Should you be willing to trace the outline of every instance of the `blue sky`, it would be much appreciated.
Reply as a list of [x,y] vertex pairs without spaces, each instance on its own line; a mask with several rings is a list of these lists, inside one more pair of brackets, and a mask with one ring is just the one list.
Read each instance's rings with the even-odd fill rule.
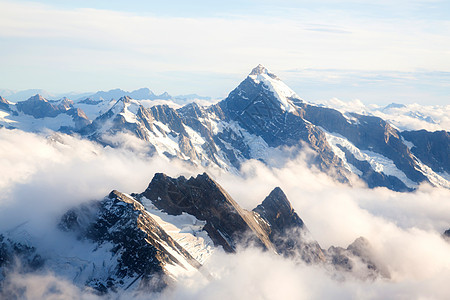
[[450,2],[437,0],[353,1],[322,0],[318,1],[139,1],[87,1],[83,0],[13,1],[0,1],[0,89],[17,89],[42,88],[53,92],[106,90],[119,87],[128,90],[146,86],[158,93],[166,91],[172,94],[196,93],[216,97],[224,97],[260,62],[280,77],[303,98],[313,101],[335,97],[344,100],[359,99],[365,103],[416,102],[424,104],[450,104]]

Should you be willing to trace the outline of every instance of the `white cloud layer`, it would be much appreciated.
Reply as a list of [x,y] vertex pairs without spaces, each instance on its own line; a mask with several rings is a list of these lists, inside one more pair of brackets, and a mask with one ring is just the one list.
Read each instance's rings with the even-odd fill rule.
[[[31,2],[0,1],[0,37],[8,46],[0,49],[4,88],[22,89],[38,86],[46,89],[89,90],[114,88],[118,86],[125,88],[135,88],[148,85],[175,93],[194,92],[216,96],[226,94],[250,68],[263,62],[275,70],[288,70],[297,68],[369,70],[373,71],[390,70],[402,71],[431,70],[450,70],[450,63],[448,58],[450,22],[446,20],[419,20],[404,18],[373,18],[339,10],[304,8],[277,11],[272,15],[233,15],[195,18],[191,17],[157,16],[150,12],[140,14],[89,8],[68,9]],[[207,86],[198,86],[198,82],[209,78]]]
[[336,109],[343,113],[353,112],[360,114],[373,115],[382,118],[401,130],[419,130],[424,129],[428,131],[436,131],[443,130],[450,131],[450,105],[421,105],[416,103],[396,106],[390,108],[382,107],[376,104],[368,105],[365,104],[360,100],[343,101],[337,98],[333,98],[329,100],[315,101],[319,104]]
[[[344,281],[334,280],[327,270],[320,267],[296,265],[292,261],[253,249],[246,249],[237,255],[228,255],[217,252],[205,265],[216,279],[209,281],[199,275],[181,279],[176,286],[159,295],[143,296],[147,298],[159,296],[165,299],[208,299],[241,298],[264,299],[384,299],[389,298],[412,299],[426,298],[443,299],[450,297],[450,244],[441,237],[441,233],[450,227],[450,190],[422,186],[415,193],[396,193],[383,188],[369,189],[359,182],[353,187],[337,183],[325,175],[306,167],[307,154],[302,153],[299,157],[288,162],[285,166],[269,168],[254,160],[244,164],[242,177],[209,169],[213,177],[245,208],[251,209],[261,202],[276,185],[281,187],[317,241],[326,249],[331,245],[345,247],[360,236],[366,237],[371,243],[375,255],[389,271],[391,279],[364,281],[349,278]],[[122,136],[120,142],[126,149],[102,148],[90,142],[63,135],[54,135],[51,139],[29,133],[0,129],[0,229],[4,230],[27,220],[36,224],[36,231],[44,231],[54,225],[59,215],[72,206],[91,199],[101,199],[113,189],[129,192],[143,192],[155,172],[164,172],[171,176],[185,175],[189,176],[203,171],[158,158],[147,158],[145,145],[135,139]],[[28,298],[46,298],[55,290],[70,298],[91,297],[90,294],[51,274],[35,275],[13,275],[7,286],[25,288]],[[118,294],[125,299],[130,294]],[[139,155],[131,151],[143,153]]]

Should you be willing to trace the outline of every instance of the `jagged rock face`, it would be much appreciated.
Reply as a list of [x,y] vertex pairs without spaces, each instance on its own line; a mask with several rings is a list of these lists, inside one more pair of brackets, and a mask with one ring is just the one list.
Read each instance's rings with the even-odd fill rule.
[[368,240],[362,237],[359,237],[345,249],[340,247],[331,246],[326,253],[328,262],[337,270],[346,272],[360,279],[374,279],[380,276],[387,278],[391,277],[385,266],[378,262],[374,254],[371,246]]
[[360,171],[362,172],[361,178],[367,183],[369,188],[373,188],[383,186],[388,188],[392,190],[404,192],[407,191],[412,191],[412,189],[407,187],[401,180],[394,176],[387,175],[374,171],[370,164],[367,161],[359,160],[346,148],[340,145],[336,145],[345,153],[346,160]]
[[310,131],[308,124],[294,112],[292,113],[287,112],[281,108],[272,91],[268,90],[263,82],[256,82],[248,76],[236,89],[231,92],[227,98],[219,103],[218,105],[228,120],[236,121],[245,129],[249,132],[260,136],[267,142],[269,146],[275,147],[283,145],[291,146],[298,145],[300,140],[306,140]]
[[150,108],[149,112],[155,120],[159,121],[166,125],[177,133],[186,134],[181,118],[175,110],[166,105],[157,105],[159,106],[154,106]]
[[170,214],[178,215],[184,212],[193,215],[199,219],[207,222],[204,228],[216,245],[222,246],[226,252],[234,252],[238,244],[245,245],[254,244],[288,257],[297,257],[309,263],[323,262],[325,258],[318,243],[312,239],[302,220],[297,215],[284,194],[279,187],[273,190],[260,206],[250,212],[243,209],[215,182],[206,174],[188,179],[181,177],[175,179],[162,174],[156,174],[146,191],[141,195],[152,201],[154,205]]
[[28,115],[30,115],[36,118],[52,117],[56,117],[57,115],[61,113],[60,109],[56,106],[53,105],[40,95],[36,95],[25,101],[19,102],[16,105],[18,110]]
[[92,105],[97,105],[101,103],[103,101],[101,100],[97,100],[97,101],[92,99],[88,97],[88,98],[85,99],[78,102],[78,103]]
[[[302,107],[301,115],[307,120],[314,124],[322,127],[332,133],[337,133],[345,137],[358,148],[362,150],[368,150],[379,153],[393,161],[399,170],[403,171],[408,177],[415,182],[421,182],[426,180],[426,177],[416,169],[416,164],[413,157],[406,146],[402,141],[399,132],[383,120],[377,117],[359,115],[352,113],[351,116],[355,119],[353,122],[348,120],[339,112],[332,109],[303,104]],[[395,188],[399,185],[390,181],[376,180],[369,180],[369,184],[373,186],[387,186]],[[367,172],[363,172],[364,176],[369,179]]]
[[446,230],[443,234],[444,239],[447,239],[445,240],[450,241],[450,229]]
[[[4,275],[8,269],[16,269],[19,267],[19,272],[27,272],[34,271],[40,268],[44,263],[44,259],[36,252],[36,248],[32,246],[22,243],[14,241],[4,235],[0,234],[0,291],[1,289],[1,280],[4,279]],[[16,264],[20,260],[20,265]]]
[[267,249],[273,249],[272,245],[267,236],[265,236],[250,212],[244,210],[215,182],[205,173],[189,179],[182,177],[175,179],[169,177],[164,174],[160,173],[155,175],[148,188],[141,195],[152,201],[155,206],[172,215],[178,215],[185,212],[207,222],[204,228],[216,245],[222,246],[226,252],[234,252],[239,242],[248,242],[255,243]]
[[432,168],[436,172],[445,172],[450,173],[450,136],[448,132],[444,131],[429,132],[424,130],[417,131],[405,131],[400,134],[406,139],[414,144],[414,145],[411,149],[414,155],[424,163]]
[[[230,94],[227,98],[218,104],[225,115],[227,120],[232,120],[238,122],[242,128],[246,129],[250,133],[261,137],[270,147],[289,146],[301,147],[301,141],[307,142],[318,154],[315,160],[314,164],[324,171],[328,171],[332,169],[338,179],[342,181],[347,181],[348,175],[339,158],[335,155],[327,142],[324,134],[317,128],[313,125],[305,121],[299,114],[294,105],[302,103],[300,99],[292,99],[291,111],[287,111],[281,108],[277,99],[273,92],[269,90],[263,82],[257,82],[249,76],[234,90]],[[259,70],[254,70],[251,74],[258,74]]]
[[[351,173],[356,174],[371,187],[383,186],[398,191],[411,191],[424,181],[428,181],[435,185],[450,187],[450,183],[440,174],[431,174],[424,164],[429,166],[436,172],[450,172],[449,143],[448,133],[406,132],[402,134],[380,118],[355,114],[342,114],[336,110],[307,104],[292,91],[276,76],[259,64],[227,98],[217,104],[205,107],[192,103],[176,110],[166,105],[157,105],[146,109],[138,101],[125,96],[114,102],[102,102],[94,97],[79,102],[94,120],[91,124],[86,115],[66,98],[52,104],[38,95],[16,105],[18,110],[39,117],[56,115],[63,112],[71,116],[76,125],[66,124],[58,130],[69,133],[76,132],[103,145],[118,146],[110,136],[126,131],[149,143],[149,152],[183,160],[196,165],[213,166],[238,174],[242,164],[250,159],[257,159],[270,165],[273,158],[268,154],[276,147],[288,157],[293,157],[306,145],[317,153],[308,162],[342,182],[350,182]],[[120,90],[113,90],[107,93],[125,94],[140,99],[142,95],[153,94],[147,88],[128,93]],[[14,122],[5,122],[0,124],[9,128]],[[415,146],[410,150],[407,141],[413,142]],[[0,103],[5,106],[4,110],[14,106]],[[14,107],[12,114],[17,113]]]
[[72,116],[73,119],[75,123],[75,129],[78,130],[82,128],[83,128],[91,123],[90,121],[84,112],[84,111],[79,108],[69,108],[67,112],[68,115]]
[[[420,183],[425,181],[444,186],[450,185],[443,177],[435,180],[436,174],[428,174],[413,155],[421,156],[426,164],[433,164],[435,170],[442,170],[441,164],[448,168],[448,136],[439,138],[439,143],[446,143],[446,148],[439,153],[435,151],[419,150],[420,144],[410,152],[399,132],[380,118],[355,114],[345,116],[336,110],[307,104],[283,83],[280,79],[259,64],[247,77],[227,98],[217,104],[205,108],[193,103],[176,110],[166,105],[157,105],[147,109],[129,97],[123,97],[108,111],[95,119],[92,123],[79,131],[83,136],[113,146],[102,136],[127,131],[152,144],[153,151],[171,158],[178,158],[194,164],[206,166],[211,165],[237,173],[242,163],[250,159],[256,159],[270,164],[271,157],[267,155],[271,148],[288,147],[292,156],[306,144],[318,154],[308,162],[342,182],[349,182],[350,174],[355,173],[371,187],[384,186],[397,191],[411,191]],[[336,135],[345,139],[344,144],[334,144],[329,139]],[[127,108],[131,102],[136,106],[132,112]],[[346,143],[357,148],[358,156]],[[430,138],[434,141],[426,144],[433,145],[438,143],[435,138]],[[426,159],[426,154],[433,158]],[[382,162],[378,163],[378,157]]]
[[[75,233],[79,239],[87,239],[100,245],[110,243],[114,246],[111,250],[115,258],[115,263],[110,262],[111,266],[104,266],[104,272],[100,272],[101,276],[97,277],[90,277],[85,284],[94,288],[100,292],[106,292],[111,288],[115,289],[120,287],[127,289],[137,281],[140,289],[148,289],[152,291],[158,291],[165,287],[171,280],[167,275],[171,274],[165,269],[168,264],[182,266],[188,262],[192,267],[199,268],[200,264],[162,229],[158,223],[147,213],[142,205],[133,198],[114,190],[109,196],[102,201],[94,205],[97,209],[82,207],[71,210],[63,216],[59,226],[62,230]],[[186,260],[182,262],[174,256],[174,251]]]
[[269,239],[273,242],[278,253],[288,257],[299,257],[308,263],[313,262],[321,262],[326,259],[318,243],[311,238],[309,232],[301,219],[294,210],[283,191],[278,186],[267,196],[261,204],[256,207],[253,211],[257,213],[265,222],[269,226],[265,227],[269,236]]
[[[45,260],[41,256],[39,250],[30,245],[21,244],[0,234],[0,290],[14,258],[19,258],[26,272],[49,270],[58,274],[61,268],[65,277],[81,287],[92,287],[101,294],[119,290],[141,290],[154,292],[162,290],[183,272],[199,271],[209,279],[209,274],[191,254],[194,248],[184,240],[186,235],[176,237],[172,227],[154,215],[158,207],[159,216],[169,214],[168,220],[174,220],[175,215],[202,225],[192,236],[206,232],[216,245],[229,252],[240,250],[236,245],[258,246],[289,258],[298,263],[300,259],[308,263],[318,263],[340,273],[344,272],[360,278],[388,277],[389,273],[377,260],[367,240],[360,238],[346,248],[332,247],[325,252],[311,236],[304,223],[294,210],[286,196],[280,188],[276,188],[252,211],[244,210],[215,182],[206,173],[189,179],[182,177],[175,179],[162,174],[156,174],[145,193],[128,195],[114,190],[101,201],[94,201],[72,209],[63,215],[58,226],[61,231],[69,236],[68,240],[75,244],[69,247],[76,249],[73,253],[51,252],[45,251]],[[188,239],[196,244],[198,239]],[[186,229],[180,225],[180,233]]]

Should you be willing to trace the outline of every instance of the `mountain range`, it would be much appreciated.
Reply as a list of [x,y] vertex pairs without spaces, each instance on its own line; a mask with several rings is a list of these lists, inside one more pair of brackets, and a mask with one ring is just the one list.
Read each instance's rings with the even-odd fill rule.
[[[153,99],[168,100],[173,99],[166,94],[156,96],[148,89],[140,89],[124,95],[122,90],[103,91],[74,102],[67,98],[52,101],[38,94],[15,104],[0,96],[0,130],[19,130],[44,133],[50,130],[86,139],[107,147],[121,147],[119,136],[130,135],[146,144],[146,154],[240,175],[242,164],[256,159],[270,168],[282,165],[285,158],[292,158],[305,150],[310,152],[309,166],[327,174],[336,181],[349,185],[362,181],[370,188],[383,187],[399,192],[410,192],[425,184],[450,189],[450,162],[449,135],[448,131],[401,130],[378,116],[339,110],[309,103],[301,98],[276,76],[259,64],[226,98],[215,104],[203,105],[193,102],[177,107],[144,101]],[[19,260],[22,273],[49,270],[82,288],[88,288],[98,294],[123,291],[160,291],[173,284],[181,276],[198,272],[208,279],[215,272],[202,266],[214,252],[235,253],[248,246],[291,259],[293,263],[323,266],[336,276],[354,276],[361,279],[387,278],[391,276],[385,267],[374,255],[369,241],[362,236],[345,248],[334,246],[324,249],[315,239],[282,190],[277,186],[252,210],[243,209],[207,172],[188,178],[172,178],[162,173],[156,173],[145,191],[129,194],[114,190],[104,197],[72,208],[61,215],[57,227],[50,233],[58,242],[44,246],[39,238],[31,235],[27,222],[0,233],[0,295],[8,298],[21,297],[1,285]]]
[[[222,101],[208,106],[203,106],[193,102],[179,108],[163,105],[144,106],[139,100],[126,96],[117,99],[103,100],[104,93],[100,92],[94,97],[75,102],[65,98],[58,100],[48,100],[38,95],[12,105],[6,99],[2,99],[3,126],[27,131],[49,129],[71,134],[77,134],[105,145],[115,146],[110,137],[120,133],[127,132],[149,143],[153,153],[171,158],[175,158],[199,165],[212,166],[237,173],[242,163],[251,159],[257,159],[269,165],[273,163],[272,155],[278,152],[285,156],[294,154],[306,147],[312,149],[316,154],[311,163],[322,171],[332,174],[337,180],[350,183],[355,175],[365,181],[369,187],[383,186],[396,191],[411,191],[424,182],[438,186],[450,187],[450,164],[449,133],[443,130],[432,132],[423,130],[401,131],[379,117],[348,112],[344,113],[334,109],[308,103],[303,100],[277,77],[260,64]],[[131,93],[136,99],[154,97],[149,89],[140,89]],[[121,96],[121,90],[114,90],[111,95]]]
[[14,268],[19,259],[22,273],[49,270],[83,288],[89,288],[98,295],[120,291],[152,292],[159,291],[174,283],[178,277],[197,272],[210,279],[210,271],[201,265],[217,250],[234,254],[243,245],[250,245],[291,259],[295,262],[325,266],[335,273],[362,278],[389,278],[389,273],[373,257],[370,243],[364,238],[359,238],[346,249],[332,246],[327,250],[321,248],[311,235],[305,224],[292,207],[284,192],[278,186],[252,211],[245,210],[217,183],[205,173],[188,179],[184,177],[172,178],[162,173],[157,173],[144,192],[129,195],[114,190],[103,199],[89,202],[71,209],[61,216],[58,226],[50,234],[58,239],[57,243],[45,248],[39,239],[29,234],[27,224],[22,224],[0,234],[0,288],[2,297],[13,298],[18,294],[8,294],[8,289],[2,289],[2,279]]
[[129,96],[137,100],[153,100],[157,99],[164,100],[173,100],[177,102],[180,102],[197,99],[202,100],[210,100],[210,97],[200,96],[196,94],[191,94],[172,96],[165,92],[159,95],[155,94],[148,88],[142,88],[131,91],[126,91],[118,88],[107,91],[98,91],[94,93],[90,92],[79,93],[75,92],[58,93],[54,93],[41,89],[31,89],[19,91],[4,89],[0,89],[0,95],[7,98],[12,102],[17,102],[22,101],[38,94],[42,97],[52,100],[64,98],[71,98],[77,101],[88,99],[91,99],[95,101],[104,100],[118,99],[125,96]]

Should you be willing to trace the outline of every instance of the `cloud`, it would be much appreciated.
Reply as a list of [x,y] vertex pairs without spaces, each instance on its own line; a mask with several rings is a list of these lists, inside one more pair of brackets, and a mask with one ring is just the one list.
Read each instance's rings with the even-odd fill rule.
[[332,99],[316,101],[317,104],[323,105],[337,110],[344,114],[345,113],[356,113],[366,115],[371,115],[379,117],[388,122],[400,130],[419,130],[423,129],[430,131],[450,130],[450,105],[422,105],[415,103],[384,109],[378,105],[374,104],[365,105],[360,99],[345,101],[335,98],[330,98]]
[[[418,69],[435,70],[448,70],[450,65],[445,58],[450,44],[450,40],[447,34],[450,24],[444,20],[430,20],[426,22],[412,19],[379,19],[348,12],[302,7],[286,14],[286,9],[271,15],[240,14],[210,17],[176,17],[171,15],[159,16],[146,12],[140,14],[101,9],[83,8],[70,9],[44,5],[34,2],[22,2],[2,1],[0,15],[0,38],[9,46],[0,48],[0,61],[3,65],[2,72],[7,72],[3,84],[15,88],[27,88],[37,85],[49,90],[55,89],[84,90],[113,88],[119,85],[127,89],[151,83],[161,89],[170,90],[174,93],[198,92],[202,94],[223,95],[230,91],[233,82],[237,81],[255,65],[261,62],[275,70],[286,70],[294,68],[339,69],[369,70],[373,71],[388,70],[413,71]],[[216,79],[206,86],[197,84],[205,78]],[[220,81],[219,77],[227,77],[227,81]],[[182,72],[188,73],[178,80]]]
[[[280,185],[316,240],[324,249],[332,245],[345,247],[361,235],[367,238],[372,246],[375,257],[385,266],[391,275],[391,279],[359,280],[350,277],[343,281],[335,280],[326,268],[294,263],[290,260],[254,249],[242,249],[238,255],[229,255],[217,251],[205,265],[215,279],[210,282],[199,274],[181,279],[176,285],[157,295],[141,295],[143,299],[159,297],[163,299],[206,299],[227,297],[262,299],[337,299],[360,298],[376,299],[395,298],[446,298],[450,293],[447,282],[450,278],[450,245],[440,235],[450,224],[450,190],[421,186],[415,193],[398,193],[383,188],[369,189],[356,180],[353,187],[338,183],[326,175],[308,167],[307,162],[312,154],[304,151],[283,166],[267,167],[257,160],[244,163],[241,177],[216,170],[207,170],[231,195],[235,200],[247,209],[253,209],[275,187]],[[54,226],[60,215],[69,207],[93,199],[100,199],[114,189],[129,193],[143,191],[155,172],[164,172],[173,177],[180,175],[191,176],[205,170],[186,166],[181,163],[148,156],[144,144],[125,135],[116,139],[124,148],[103,148],[91,142],[60,134],[44,136],[12,130],[0,129],[0,164],[2,168],[0,180],[0,230],[8,229],[24,221],[36,224],[31,234],[41,234]],[[68,297],[91,296],[88,291],[81,290],[65,278],[58,274],[19,274],[11,277],[8,282],[11,289],[24,287],[29,298],[45,298],[50,291],[57,291],[56,296],[62,293]],[[120,290],[116,296],[125,299],[131,294]]]
[[67,299],[81,299],[88,300],[101,299],[101,297],[97,296],[88,290],[83,290],[75,286],[70,282],[52,274],[25,274],[13,273],[6,280],[1,287],[0,296],[5,299]]
[[114,142],[123,147],[119,149],[105,148],[92,142],[57,133],[51,133],[47,136],[42,136],[17,130],[0,129],[0,163],[2,170],[0,177],[0,229],[4,230],[12,225],[32,220],[38,224],[48,222],[55,222],[55,218],[72,206],[90,200],[101,199],[114,189],[129,193],[144,191],[155,173],[163,171],[172,176],[189,173],[189,167],[178,163],[168,164],[166,160],[160,159],[154,159],[148,156],[148,145],[132,136],[126,135],[119,135],[113,138]]

